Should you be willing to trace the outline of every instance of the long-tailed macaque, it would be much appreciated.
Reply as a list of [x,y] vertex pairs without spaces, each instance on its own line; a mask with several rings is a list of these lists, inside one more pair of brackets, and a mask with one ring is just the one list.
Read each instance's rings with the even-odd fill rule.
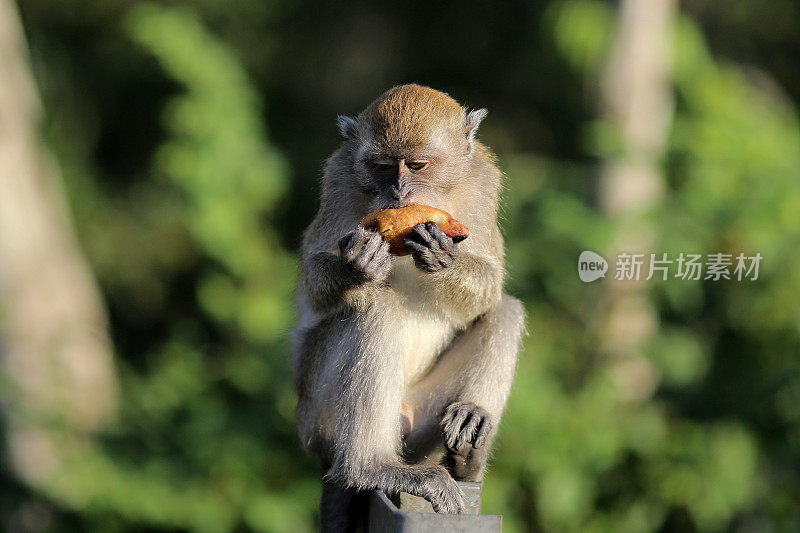
[[[524,326],[524,309],[519,301],[503,293],[504,247],[497,219],[502,174],[496,166],[494,154],[474,137],[486,110],[467,111],[446,94],[417,84],[390,88],[355,118],[339,117],[339,129],[346,140],[325,164],[319,212],[303,236],[302,281],[298,291],[299,323],[294,333],[294,367],[298,392],[297,421],[303,446],[320,460],[323,471],[321,527],[329,532],[352,529],[359,500],[367,490],[380,489],[390,494],[404,491],[427,499],[438,513],[460,513],[463,509],[463,496],[454,480],[482,480],[490,448],[509,394]],[[443,209],[469,228],[470,237],[457,244],[433,222],[418,224],[405,244],[413,253],[402,258],[390,255],[387,243],[379,234],[358,225],[362,217],[378,209],[410,205],[421,204]]]

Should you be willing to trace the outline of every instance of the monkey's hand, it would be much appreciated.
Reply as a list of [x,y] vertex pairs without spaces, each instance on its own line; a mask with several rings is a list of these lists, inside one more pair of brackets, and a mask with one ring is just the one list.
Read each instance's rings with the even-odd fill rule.
[[359,226],[357,230],[350,233],[341,239],[338,244],[342,258],[363,281],[381,281],[387,278],[391,270],[392,262],[392,257],[389,252],[389,244],[376,232]]
[[484,409],[472,403],[466,402],[454,402],[447,407],[441,422],[445,446],[448,452],[468,458],[472,451],[483,447],[492,427],[489,413]]
[[458,246],[451,237],[447,236],[435,222],[427,222],[414,226],[412,235],[404,241],[405,246],[411,251],[416,267],[423,271],[431,273],[439,271],[452,265],[459,253]]

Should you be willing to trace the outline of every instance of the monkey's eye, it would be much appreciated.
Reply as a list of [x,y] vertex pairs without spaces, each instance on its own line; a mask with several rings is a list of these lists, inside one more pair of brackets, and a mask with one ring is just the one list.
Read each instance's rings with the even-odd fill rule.
[[407,163],[406,161],[406,166],[413,171],[418,171],[423,169],[428,166],[428,162],[426,161],[408,161]]
[[383,174],[391,172],[395,169],[395,165],[393,162],[386,160],[379,160],[371,162],[371,167],[376,171]]

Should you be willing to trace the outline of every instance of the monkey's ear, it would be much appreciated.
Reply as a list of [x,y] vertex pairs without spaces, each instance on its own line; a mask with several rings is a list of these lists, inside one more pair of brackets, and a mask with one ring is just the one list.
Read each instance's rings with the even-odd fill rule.
[[337,123],[340,131],[342,135],[345,139],[351,139],[356,137],[357,133],[357,122],[353,118],[346,116],[341,115],[337,117]]
[[484,119],[489,112],[484,108],[477,109],[467,112],[464,119],[465,133],[469,142],[471,147],[477,132],[478,127],[483,119]]

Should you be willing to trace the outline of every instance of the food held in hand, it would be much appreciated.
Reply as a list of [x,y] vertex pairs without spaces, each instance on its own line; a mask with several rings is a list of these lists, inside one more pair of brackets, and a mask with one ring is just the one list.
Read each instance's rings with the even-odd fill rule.
[[407,255],[411,253],[404,245],[404,240],[411,236],[414,226],[421,223],[432,222],[436,223],[446,235],[452,238],[455,242],[459,242],[467,238],[469,234],[468,228],[453,218],[447,212],[433,207],[422,205],[411,205],[400,208],[378,210],[364,217],[360,223],[363,227],[377,231],[389,242],[391,254],[398,256]]

